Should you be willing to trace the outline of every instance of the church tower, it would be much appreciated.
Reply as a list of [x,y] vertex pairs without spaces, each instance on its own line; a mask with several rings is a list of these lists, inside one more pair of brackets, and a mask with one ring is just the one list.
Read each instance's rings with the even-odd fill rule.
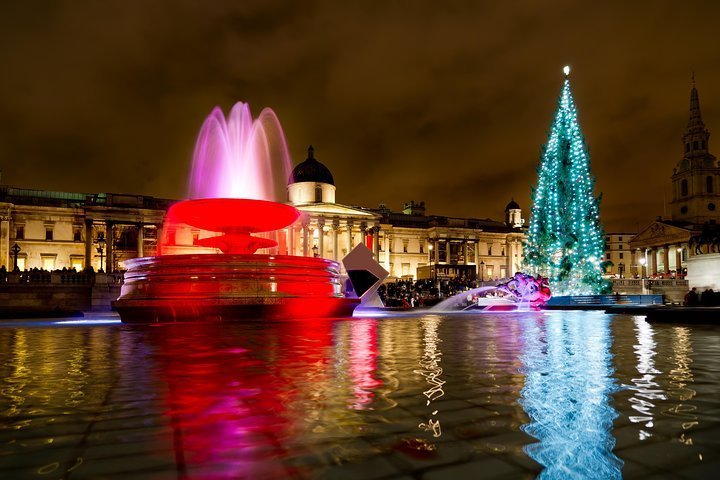
[[683,137],[684,156],[678,163],[672,175],[673,195],[671,206],[672,220],[699,224],[720,219],[720,170],[715,157],[709,153],[709,140],[710,134],[702,120],[698,93],[693,74],[693,81],[690,98],[690,115],[686,131]]

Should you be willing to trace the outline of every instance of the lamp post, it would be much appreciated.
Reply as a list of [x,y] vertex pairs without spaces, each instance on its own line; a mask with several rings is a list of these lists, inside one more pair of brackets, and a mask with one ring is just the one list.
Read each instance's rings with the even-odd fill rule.
[[97,273],[104,273],[103,266],[104,254],[105,240],[103,231],[98,233],[97,241],[98,247],[96,249],[100,257],[100,266]]
[[481,278],[481,283],[484,287],[484,272],[485,262],[481,260],[480,264]]
[[641,265],[641,278],[645,278],[645,267],[647,262],[646,258],[642,257],[641,257],[639,261]]
[[433,257],[434,257],[433,253],[434,247],[432,243],[431,242],[428,246],[429,258],[429,263],[431,271],[430,270],[432,281],[433,279],[433,286],[435,283],[435,277],[433,265]]
[[313,257],[317,258],[319,256],[318,252],[319,250],[317,245],[314,245],[312,248],[313,253]]
[[13,272],[15,272],[19,271],[18,266],[18,255],[21,250],[21,248],[16,242],[11,248],[11,252],[13,255]]

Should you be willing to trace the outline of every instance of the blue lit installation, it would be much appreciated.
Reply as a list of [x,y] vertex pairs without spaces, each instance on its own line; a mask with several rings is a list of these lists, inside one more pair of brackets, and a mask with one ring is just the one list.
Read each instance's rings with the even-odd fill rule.
[[538,479],[595,478],[608,479],[621,478],[622,461],[612,453],[616,442],[612,435],[613,421],[618,415],[611,404],[610,394],[617,389],[613,375],[609,318],[604,315],[580,317],[558,314],[534,319],[528,318],[523,335],[522,372],[526,375],[520,401],[531,421],[522,427],[525,432],[537,439],[537,443],[527,445],[524,449],[529,456],[545,467]]

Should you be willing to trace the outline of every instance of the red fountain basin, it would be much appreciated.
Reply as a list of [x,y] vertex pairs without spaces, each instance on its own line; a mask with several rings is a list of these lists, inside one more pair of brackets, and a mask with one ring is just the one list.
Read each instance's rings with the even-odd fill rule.
[[321,258],[278,255],[244,254],[191,254],[140,258],[128,260],[120,297],[113,305],[125,323],[184,322],[220,322],[242,320],[288,320],[343,317],[350,316],[360,300],[343,297],[339,263]]
[[177,221],[205,230],[223,233],[218,236],[200,239],[196,244],[216,248],[227,254],[251,254],[262,248],[271,248],[278,244],[273,240],[251,236],[251,233],[275,231],[291,225],[299,218],[300,212],[292,206],[269,201],[250,199],[222,198],[208,198],[183,201],[173,205],[168,212],[168,216]]

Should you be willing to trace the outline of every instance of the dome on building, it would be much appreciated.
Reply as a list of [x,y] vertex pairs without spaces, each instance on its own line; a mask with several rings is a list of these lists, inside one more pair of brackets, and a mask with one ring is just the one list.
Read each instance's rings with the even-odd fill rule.
[[304,182],[326,183],[334,186],[334,179],[329,169],[314,158],[314,149],[311,145],[308,149],[308,158],[304,161],[296,166],[293,170],[288,181],[289,184]]
[[510,210],[516,209],[520,209],[520,207],[518,203],[513,200],[515,199],[511,199],[511,200],[507,205],[505,209],[506,212]]

